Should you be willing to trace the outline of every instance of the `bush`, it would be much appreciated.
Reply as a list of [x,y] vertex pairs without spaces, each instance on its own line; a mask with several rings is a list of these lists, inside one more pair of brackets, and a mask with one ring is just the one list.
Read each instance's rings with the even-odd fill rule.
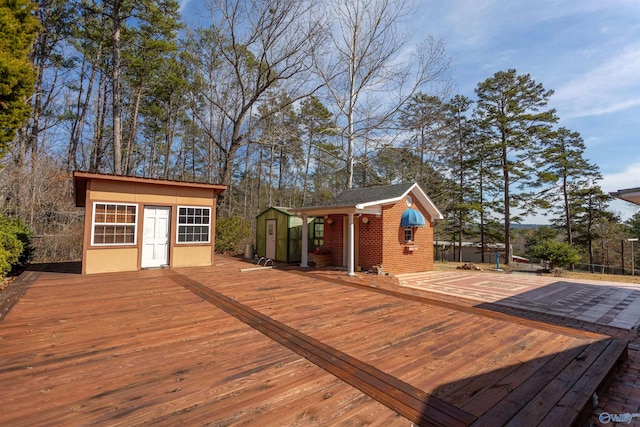
[[580,261],[581,257],[578,251],[566,243],[554,241],[555,240],[546,240],[538,243],[534,246],[530,248],[530,252],[533,257],[549,261],[549,269],[553,270],[554,268],[576,263]]
[[3,277],[8,273],[16,266],[25,264],[29,261],[32,254],[31,240],[34,235],[27,225],[17,218],[9,218],[0,214],[0,276]]
[[250,229],[249,222],[239,217],[224,217],[216,219],[216,241],[215,243],[216,251],[223,252],[242,252],[242,244],[249,239]]

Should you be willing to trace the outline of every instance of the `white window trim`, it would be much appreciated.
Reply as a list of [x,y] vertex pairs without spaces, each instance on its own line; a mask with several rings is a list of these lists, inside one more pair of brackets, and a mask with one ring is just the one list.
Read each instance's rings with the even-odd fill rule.
[[[211,235],[212,211],[213,211],[212,207],[206,206],[177,206],[176,223],[176,235],[175,239],[177,245],[187,245],[210,244],[211,242]],[[207,241],[185,242],[179,242],[180,230],[180,225],[186,226],[191,225],[196,226],[200,226],[207,225],[208,227]],[[188,208],[199,209],[205,209],[209,210],[209,224],[180,224],[180,208],[190,209]]]
[[[134,203],[108,202],[102,201],[94,201],[91,213],[92,216],[91,221],[91,237],[90,246],[96,247],[103,246],[136,246],[137,244],[139,209],[139,205]],[[135,221],[133,224],[127,223],[96,223],[95,218],[96,207],[98,204],[111,205],[130,207],[135,207],[136,211],[135,217]],[[129,226],[133,225],[134,229],[134,239],[133,243],[95,243],[94,237],[95,233],[95,225],[114,225]]]
[[[405,243],[413,243],[413,242],[415,239],[415,234],[414,236],[415,231],[413,227],[407,226],[408,227],[404,227],[405,239]],[[406,240],[406,232],[409,231],[411,232],[411,240]]]

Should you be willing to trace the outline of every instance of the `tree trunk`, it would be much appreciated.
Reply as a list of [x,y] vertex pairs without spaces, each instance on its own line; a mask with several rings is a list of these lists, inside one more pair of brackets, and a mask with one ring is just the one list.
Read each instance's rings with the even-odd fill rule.
[[113,170],[116,175],[122,175],[122,133],[121,128],[122,116],[121,93],[120,83],[121,65],[120,39],[122,20],[120,14],[121,0],[115,0],[113,4],[113,14],[112,19],[114,27],[112,38],[112,93],[113,145]]
[[[163,178],[166,180],[169,179],[170,164],[171,158],[172,143],[174,139],[177,125],[177,120],[173,119],[171,114],[169,114],[170,127],[167,135],[165,147],[165,162],[163,174]],[[170,106],[171,109],[171,103]]]
[[154,135],[151,141],[151,144],[149,156],[149,161],[147,173],[147,177],[156,178],[156,158],[158,141],[157,140],[157,135]]
[[[77,119],[73,121],[72,126],[71,135],[67,159],[67,171],[69,172],[75,169],[77,165],[76,159],[77,151],[84,126],[84,124],[89,107],[89,102],[92,94],[92,90],[96,75],[99,68],[99,63],[101,56],[101,48],[99,48],[97,54],[96,60],[92,65],[91,73],[87,85],[87,89],[83,103],[82,98],[83,92],[81,83],[76,102],[76,109],[79,113]],[[83,63],[82,68],[84,68],[87,59],[83,59]],[[85,73],[81,72],[81,76]]]
[[272,200],[273,186],[273,174],[274,152],[274,145],[272,142],[270,145],[269,173],[269,177],[268,198],[268,206],[273,206]]
[[303,186],[302,205],[305,206],[306,204],[306,199],[308,187],[308,182],[310,163],[313,144],[313,138],[314,134],[311,130],[309,133],[309,140],[306,159]]
[[98,97],[96,101],[96,113],[97,121],[92,146],[90,164],[90,172],[96,173],[102,171],[104,150],[103,131],[105,125],[106,117],[107,100],[106,93],[107,89],[106,87],[107,83],[104,74],[101,73]]
[[510,263],[510,245],[511,247],[510,238],[510,189],[509,162],[507,155],[506,139],[503,135],[502,163],[503,169],[504,191],[504,210],[505,208],[504,216],[505,252],[505,257],[504,264],[507,265]]
[[137,125],[141,100],[143,92],[143,86],[139,86],[136,90],[134,101],[133,111],[131,121],[131,127],[127,141],[125,151],[124,168],[124,172],[126,175],[130,175],[132,171],[133,167],[131,160],[133,149],[136,143]]
[[284,206],[284,202],[283,195],[284,191],[283,187],[284,187],[283,183],[286,165],[286,160],[284,152],[284,145],[281,141],[279,149],[279,166],[278,189],[278,206]]
[[484,188],[483,184],[484,174],[484,164],[481,158],[480,160],[479,190],[480,210],[480,232],[481,254],[481,263],[485,263],[485,248],[486,244],[485,237],[485,228],[484,205],[485,207],[483,196],[484,198]]

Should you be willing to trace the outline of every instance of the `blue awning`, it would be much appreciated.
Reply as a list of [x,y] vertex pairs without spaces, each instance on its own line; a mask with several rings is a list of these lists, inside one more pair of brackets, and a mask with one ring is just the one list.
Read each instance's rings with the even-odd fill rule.
[[401,220],[401,227],[425,227],[425,219],[423,215],[418,211],[414,209],[408,209],[404,211]]

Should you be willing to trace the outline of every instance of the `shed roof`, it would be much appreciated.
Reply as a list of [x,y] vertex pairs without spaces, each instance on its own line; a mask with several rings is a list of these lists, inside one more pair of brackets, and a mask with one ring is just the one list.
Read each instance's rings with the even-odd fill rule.
[[293,208],[287,207],[276,206],[272,206],[267,208],[255,216],[259,217],[270,210],[275,210],[280,212],[288,216],[292,216],[296,214],[292,212]]
[[322,205],[297,208],[292,209],[295,213],[300,213],[320,215],[331,213],[344,213],[348,212],[361,213],[380,213],[381,206],[395,203],[403,199],[412,191],[419,201],[427,210],[433,219],[443,219],[442,215],[435,205],[417,183],[406,183],[346,190],[335,199]]
[[74,188],[76,207],[84,207],[86,202],[86,194],[87,182],[91,180],[98,180],[114,182],[126,182],[134,184],[148,184],[162,186],[209,189],[214,191],[215,196],[221,193],[228,187],[222,185],[190,182],[166,180],[116,175],[81,172],[76,171],[73,175],[74,177]]

